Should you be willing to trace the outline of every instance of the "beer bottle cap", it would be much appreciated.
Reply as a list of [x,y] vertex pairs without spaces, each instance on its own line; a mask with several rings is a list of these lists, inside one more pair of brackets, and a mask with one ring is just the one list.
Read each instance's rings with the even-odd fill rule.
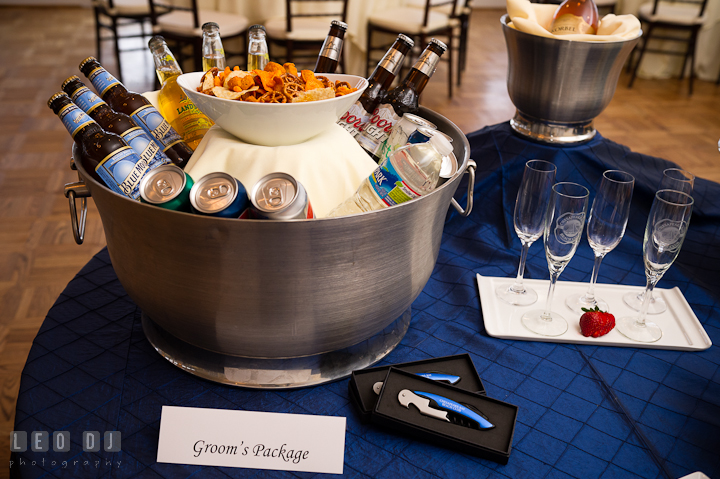
[[219,26],[217,23],[213,22],[207,22],[202,25],[202,29],[205,33],[206,32],[213,30],[219,30]]
[[162,44],[166,42],[165,38],[163,36],[159,35],[154,35],[149,41],[147,46],[151,49],[158,48],[156,47],[162,46]]
[[409,37],[408,36],[401,33],[400,35],[399,33],[397,39],[403,42],[409,46],[411,48],[415,47],[414,46],[414,41]]
[[52,103],[57,100],[64,97],[69,99],[69,96],[64,92],[57,92],[51,96],[47,103],[49,108],[52,108]]
[[342,21],[334,20],[331,22],[331,26],[336,26],[340,28],[344,31],[347,31],[348,27],[348,25]]
[[73,75],[69,77],[62,83],[61,88],[62,89],[64,90],[67,85],[73,81],[80,81],[79,77],[75,75]]
[[443,54],[447,49],[447,45],[443,42],[435,38],[432,38],[430,43],[433,44],[437,45],[442,51]]
[[250,27],[249,28],[250,31],[255,30],[260,30],[264,31],[266,30],[264,26],[259,24],[255,24],[257,25],[253,25]]
[[82,71],[84,66],[88,63],[93,62],[97,62],[97,60],[94,56],[90,56],[83,60],[79,65],[79,69]]

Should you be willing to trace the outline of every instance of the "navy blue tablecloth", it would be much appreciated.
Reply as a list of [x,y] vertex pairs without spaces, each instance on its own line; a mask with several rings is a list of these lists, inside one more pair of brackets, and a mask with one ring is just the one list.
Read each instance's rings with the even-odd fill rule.
[[[388,364],[469,352],[490,396],[520,406],[510,461],[504,466],[395,434],[375,426],[362,424],[348,397],[348,380],[292,391],[254,391],[218,385],[183,372],[156,354],[142,333],[139,310],[119,284],[105,249],[95,256],[70,283],[49,312],[33,344],[23,373],[17,405],[15,431],[70,431],[73,444],[69,453],[14,453],[11,472],[18,477],[282,477],[310,477],[314,474],[161,464],[155,463],[161,407],[167,405],[345,416],[347,420],[344,474],[349,477],[644,478],[679,477],[698,470],[712,477],[720,478],[720,314],[717,303],[720,298],[720,207],[713,201],[720,196],[720,185],[698,178],[694,195],[696,202],[687,238],[678,259],[659,285],[680,288],[715,345],[702,352],[583,346],[494,339],[485,332],[474,274],[514,277],[521,246],[512,229],[512,210],[525,161],[538,157],[556,163],[559,181],[576,181],[592,189],[607,168],[631,172],[637,180],[628,230],[619,247],[607,256],[600,271],[599,282],[644,285],[642,235],[656,185],[669,162],[639,154],[599,136],[579,147],[549,147],[518,138],[504,122],[469,135],[473,159],[478,163],[473,213],[467,218],[449,212],[438,261],[430,281],[413,305],[413,320],[404,340],[382,363]],[[83,453],[80,445],[81,431],[114,431],[122,432],[121,452]],[[560,280],[588,281],[593,265],[593,253],[584,240]],[[548,268],[541,244],[531,246],[525,277],[548,279]],[[464,185],[455,194],[463,205]]]

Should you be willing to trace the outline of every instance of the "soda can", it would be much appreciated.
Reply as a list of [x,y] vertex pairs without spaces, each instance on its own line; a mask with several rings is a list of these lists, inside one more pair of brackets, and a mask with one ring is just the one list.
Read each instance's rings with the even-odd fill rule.
[[214,172],[204,176],[195,183],[190,193],[190,201],[194,211],[200,214],[218,217],[231,218],[239,218],[249,208],[249,201],[246,190],[242,183],[234,177],[224,172]]
[[436,125],[423,118],[411,113],[406,113],[394,125],[390,134],[385,141],[380,147],[377,153],[379,163],[389,156],[391,152],[402,146],[406,145],[410,136],[420,127],[424,127],[433,130],[437,130]]
[[408,138],[407,144],[415,144],[428,142],[434,131],[438,130],[432,130],[428,128],[424,127],[418,127]]
[[306,190],[302,185],[290,175],[280,172],[267,174],[254,185],[250,196],[255,217],[262,219],[280,220],[303,219],[310,219],[315,218]]
[[139,186],[141,202],[150,204],[171,210],[187,212],[191,212],[190,199],[190,192],[194,183],[192,178],[180,168],[171,164],[156,167],[155,169],[148,171],[141,181]]

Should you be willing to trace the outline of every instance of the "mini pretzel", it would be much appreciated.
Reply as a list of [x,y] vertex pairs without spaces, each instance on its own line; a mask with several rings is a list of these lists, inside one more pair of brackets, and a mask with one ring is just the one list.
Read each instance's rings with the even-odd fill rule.
[[279,92],[275,91],[271,91],[262,95],[258,100],[264,103],[287,103],[287,97],[283,94]]

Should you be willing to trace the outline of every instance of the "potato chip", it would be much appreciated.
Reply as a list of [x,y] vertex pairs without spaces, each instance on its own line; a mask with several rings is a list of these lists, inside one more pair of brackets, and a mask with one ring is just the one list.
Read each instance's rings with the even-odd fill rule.
[[278,76],[283,74],[287,72],[286,71],[285,68],[281,65],[275,62],[268,62],[264,68],[264,71],[269,72],[277,73]]
[[319,101],[317,100],[331,99],[335,97],[335,91],[331,88],[317,88],[312,90],[303,92],[299,92],[296,96],[292,98],[292,103],[302,102]]
[[207,71],[203,76],[201,80],[201,84],[200,89],[203,93],[209,94],[208,92],[215,86],[214,81],[213,69],[216,74],[218,68],[215,68]]
[[275,84],[277,78],[277,82],[281,83],[280,77],[274,72],[268,72],[261,70],[253,70],[253,74],[259,77],[262,83],[263,88],[267,91],[274,91]]
[[215,96],[219,98],[232,100],[236,100],[240,98],[244,94],[241,92],[237,92],[231,91],[221,86],[213,87],[212,91]]
[[293,63],[291,63],[287,62],[289,63],[284,63],[283,66],[286,72],[296,77],[298,76],[298,71],[296,65]]

